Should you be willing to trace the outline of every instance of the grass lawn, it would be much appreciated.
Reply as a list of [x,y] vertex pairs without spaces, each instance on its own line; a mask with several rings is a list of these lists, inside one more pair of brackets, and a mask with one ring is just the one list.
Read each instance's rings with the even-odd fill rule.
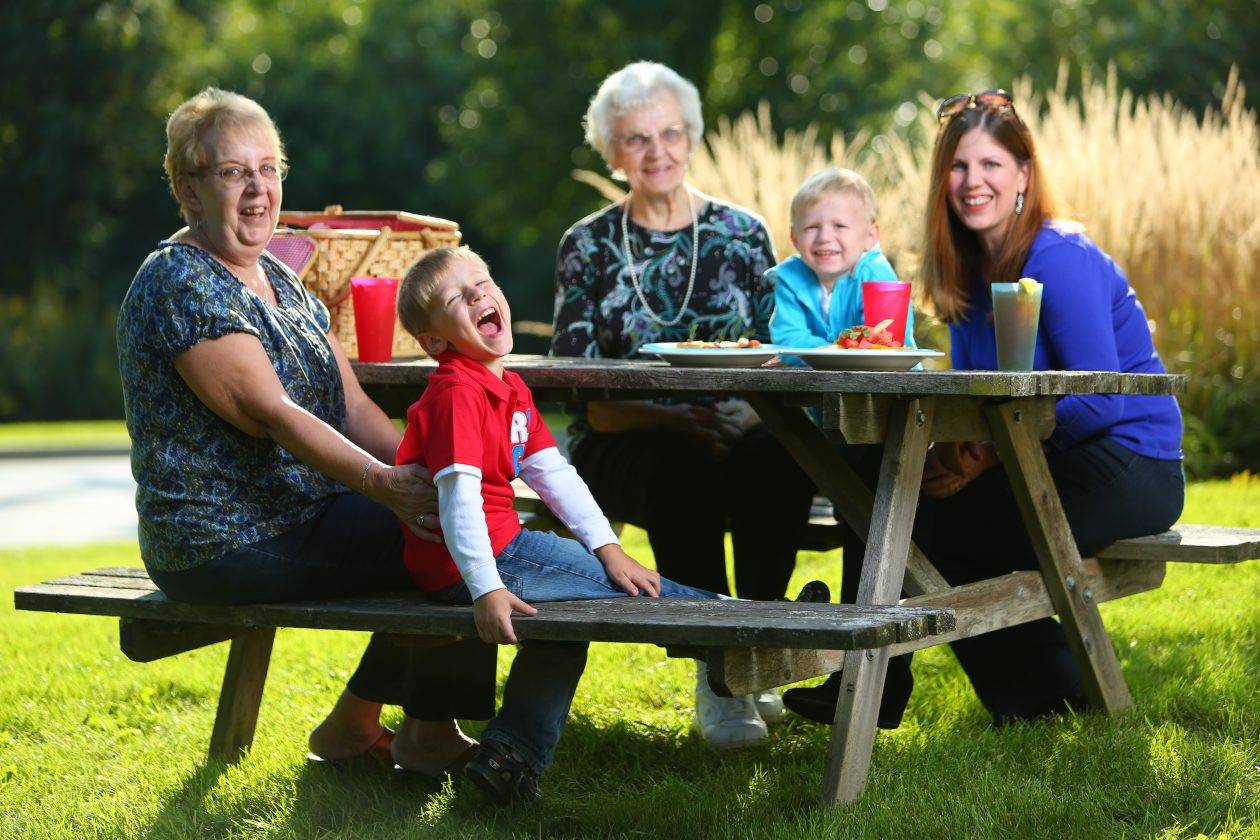
[[90,421],[41,422],[25,423],[0,423],[0,451],[24,451],[58,449],[71,450],[76,449],[127,448],[131,443],[123,420],[95,420]]
[[[391,838],[403,836],[888,837],[1258,837],[1260,786],[1260,562],[1237,567],[1171,566],[1163,589],[1102,606],[1137,706],[1114,720],[1095,713],[995,731],[947,649],[936,648],[915,657],[916,690],[903,728],[878,735],[867,794],[848,811],[814,808],[828,737],[824,728],[796,721],[774,727],[769,745],[736,753],[715,753],[690,731],[692,667],[650,646],[596,644],[541,804],[526,811],[495,812],[468,786],[438,788],[394,780],[383,770],[330,771],[305,764],[305,735],[333,701],[352,669],[365,637],[348,633],[282,630],[278,635],[254,750],[238,766],[206,765],[204,756],[227,650],[223,645],[146,665],[128,662],[117,650],[117,624],[113,619],[13,612],[9,596],[0,603],[0,837],[196,837]],[[135,543],[0,551],[1,589],[95,566],[139,563]],[[1244,477],[1192,486],[1184,520],[1260,527],[1260,478]],[[794,586],[812,577],[834,578],[838,557],[803,554]],[[627,533],[631,553],[651,557],[641,531]]]

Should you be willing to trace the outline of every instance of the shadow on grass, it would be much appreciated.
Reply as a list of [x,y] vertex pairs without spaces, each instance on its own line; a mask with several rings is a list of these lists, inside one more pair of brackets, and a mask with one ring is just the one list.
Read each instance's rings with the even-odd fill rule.
[[216,760],[208,762],[196,768],[184,781],[181,787],[167,797],[161,809],[146,829],[145,837],[175,837],[206,830],[206,824],[210,821],[205,808],[206,798],[230,766],[225,762]]

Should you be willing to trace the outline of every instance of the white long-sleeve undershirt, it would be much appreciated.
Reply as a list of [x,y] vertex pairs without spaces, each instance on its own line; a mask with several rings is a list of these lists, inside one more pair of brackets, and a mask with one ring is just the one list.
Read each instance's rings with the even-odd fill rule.
[[548,447],[524,459],[520,465],[520,478],[536,492],[552,513],[591,551],[608,544],[619,544],[617,536],[575,468],[553,447]]
[[[438,492],[439,517],[447,548],[473,599],[504,586],[495,562],[483,505],[481,470],[475,467],[456,464],[440,472],[435,480]],[[520,475],[559,519],[591,551],[609,544],[618,544],[617,537],[583,481],[555,447],[549,447],[522,460]]]

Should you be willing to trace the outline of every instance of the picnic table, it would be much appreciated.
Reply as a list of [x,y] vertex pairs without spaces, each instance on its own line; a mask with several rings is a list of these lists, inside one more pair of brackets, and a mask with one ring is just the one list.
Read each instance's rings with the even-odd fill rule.
[[[864,789],[873,747],[879,703],[889,656],[1008,627],[1057,613],[1079,664],[1090,701],[1112,714],[1133,704],[1098,608],[1098,603],[1160,586],[1166,559],[1180,559],[1181,534],[1121,542],[1087,561],[1078,554],[1040,443],[1054,430],[1056,398],[1074,394],[1176,394],[1184,390],[1184,376],[1106,372],[841,371],[794,368],[689,368],[648,361],[512,356],[506,362],[531,387],[537,400],[566,402],[696,396],[745,398],[833,505],[836,515],[868,539],[856,603],[863,606],[896,605],[906,590],[905,606],[948,607],[954,611],[954,629],[880,647],[842,651],[732,648],[709,670],[728,691],[737,695],[841,670],[842,685],[823,783],[823,803],[856,801]],[[1039,562],[1040,572],[1020,572],[952,588],[910,540],[926,454],[932,441],[993,440],[997,445]],[[379,364],[355,363],[355,372],[368,394],[393,416],[401,416],[418,397],[436,365],[430,360]],[[885,444],[877,485],[873,494],[835,450],[833,441]],[[1212,537],[1200,549],[1213,557]],[[817,424],[804,409],[817,407]]]

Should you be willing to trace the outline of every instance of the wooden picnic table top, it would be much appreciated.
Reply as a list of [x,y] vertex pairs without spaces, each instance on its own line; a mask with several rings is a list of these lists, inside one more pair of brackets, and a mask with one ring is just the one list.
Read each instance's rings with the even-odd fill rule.
[[[663,392],[716,394],[754,392],[788,394],[872,394],[898,396],[928,396],[1021,397],[1103,393],[1108,394],[1155,395],[1183,393],[1186,384],[1184,375],[1067,371],[1011,372],[983,371],[926,371],[880,372],[819,370],[795,367],[753,368],[718,368],[676,367],[657,361],[514,355],[507,357],[507,368],[519,374],[535,393],[545,399],[625,399],[632,394],[659,395]],[[437,365],[431,358],[383,363],[352,363],[359,381],[375,393],[423,385]]]

